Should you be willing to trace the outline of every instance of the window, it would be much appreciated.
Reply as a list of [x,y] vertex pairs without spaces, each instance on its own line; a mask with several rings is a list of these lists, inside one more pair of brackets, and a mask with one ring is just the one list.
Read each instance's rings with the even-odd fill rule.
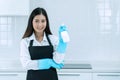
[[110,0],[98,0],[98,12],[100,19],[100,32],[104,33],[108,33],[111,32],[111,26],[110,22],[111,12],[109,1]]
[[6,16],[1,16],[0,19],[0,46],[5,47],[3,46],[7,47],[11,46],[13,42],[13,34],[14,30],[13,32],[14,28],[13,21],[14,21],[12,17]]
[[120,8],[119,4],[119,0],[97,0],[98,5],[97,3],[98,12],[100,23],[100,32],[103,33],[112,33],[110,32],[115,33],[120,33],[120,13],[119,8]]

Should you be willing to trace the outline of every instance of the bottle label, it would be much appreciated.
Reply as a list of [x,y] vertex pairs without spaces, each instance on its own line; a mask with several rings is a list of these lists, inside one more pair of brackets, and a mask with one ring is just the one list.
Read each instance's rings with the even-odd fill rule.
[[63,42],[69,42],[70,40],[69,36],[67,31],[62,31],[61,34],[61,36],[63,40]]

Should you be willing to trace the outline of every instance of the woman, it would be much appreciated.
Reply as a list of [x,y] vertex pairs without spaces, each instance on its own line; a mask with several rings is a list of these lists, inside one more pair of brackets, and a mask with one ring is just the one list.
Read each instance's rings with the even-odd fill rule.
[[48,17],[46,12],[43,8],[39,8],[34,9],[31,14],[29,18],[28,25],[26,30],[22,38],[20,46],[20,56],[21,62],[24,68],[27,69],[27,80],[58,80],[57,71],[56,73],[56,68],[59,69],[61,69],[63,66],[63,62],[65,54],[64,55],[67,45],[67,43],[64,43],[61,37],[60,32],[66,30],[66,27],[62,26],[59,30],[59,39],[51,33],[49,26],[49,22]]

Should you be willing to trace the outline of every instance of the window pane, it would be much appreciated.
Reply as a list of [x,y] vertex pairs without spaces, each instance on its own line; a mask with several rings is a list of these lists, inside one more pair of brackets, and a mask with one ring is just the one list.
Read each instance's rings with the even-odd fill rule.
[[8,24],[12,24],[12,18],[10,17],[8,17]]
[[8,25],[8,31],[13,31],[11,30],[12,26],[10,25]]
[[7,22],[7,17],[1,17],[0,22],[2,24],[6,24]]
[[3,45],[7,45],[7,40],[0,40],[0,44]]
[[109,9],[105,10],[105,16],[111,16],[111,11],[112,10]]
[[1,32],[6,31],[7,31],[7,25],[0,25],[0,30]]
[[7,40],[7,32],[0,32],[0,39],[3,40]]

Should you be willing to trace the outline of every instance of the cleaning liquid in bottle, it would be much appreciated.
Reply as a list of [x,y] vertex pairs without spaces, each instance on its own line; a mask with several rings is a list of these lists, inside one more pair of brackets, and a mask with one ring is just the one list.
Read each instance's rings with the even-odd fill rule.
[[[62,31],[61,34],[61,36],[63,40],[64,43],[65,41],[65,43],[70,41],[70,37],[69,36],[68,31],[64,30],[66,31]],[[66,25],[61,25],[64,26]]]

